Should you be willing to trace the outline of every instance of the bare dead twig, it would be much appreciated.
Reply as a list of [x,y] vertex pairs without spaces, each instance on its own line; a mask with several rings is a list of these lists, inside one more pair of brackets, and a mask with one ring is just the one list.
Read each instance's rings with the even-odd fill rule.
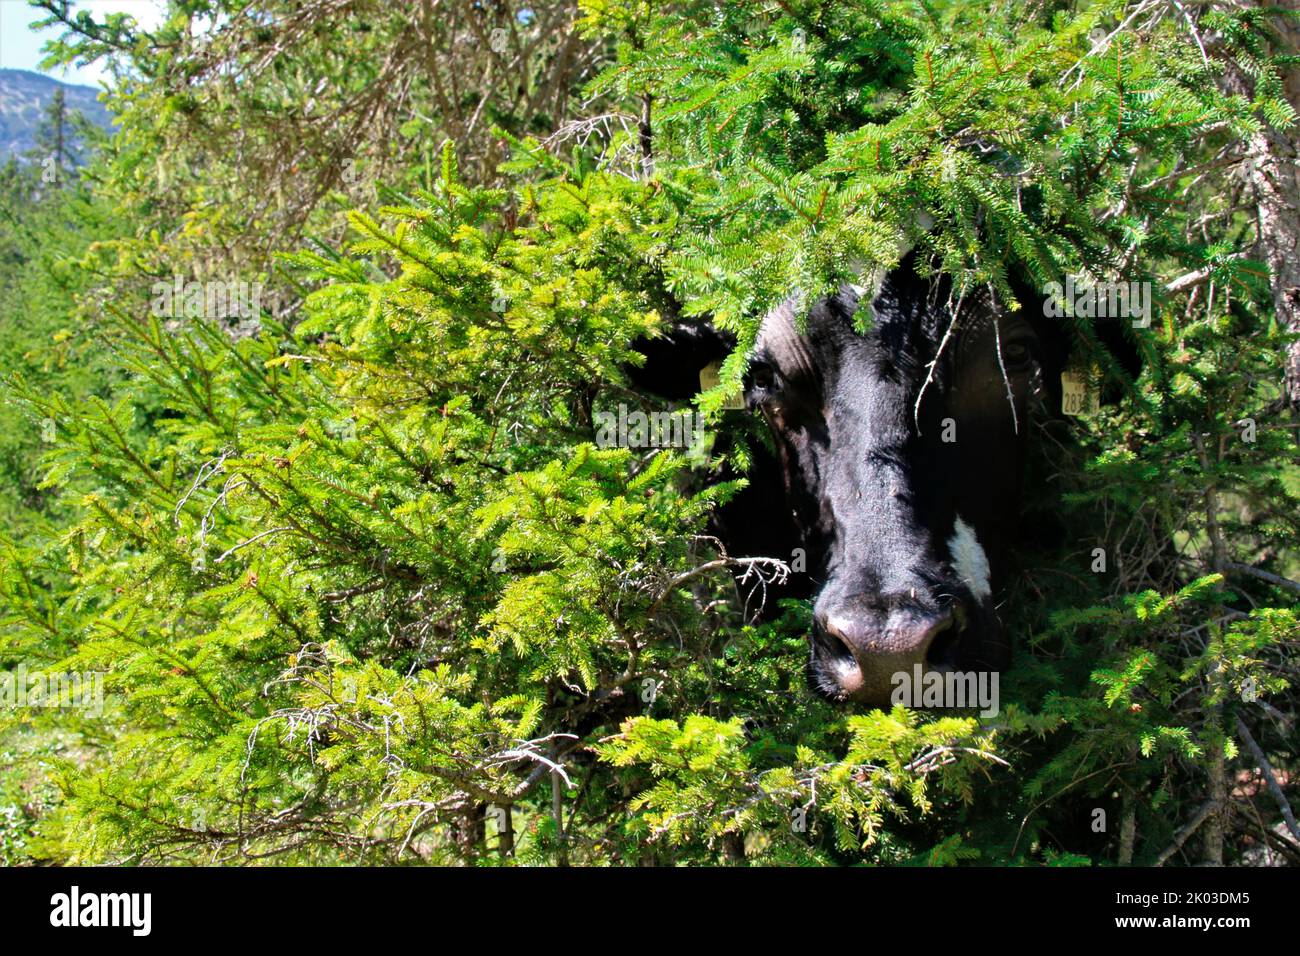
[[1226,562],[1223,566],[1224,570],[1231,571],[1252,576],[1279,587],[1300,593],[1300,583],[1285,577],[1248,565],[1235,562]]
[[1278,804],[1289,831],[1300,842],[1300,828],[1290,805],[1265,754],[1256,741],[1241,716],[1237,714],[1236,723],[1238,734],[1251,752],[1270,790]]
[[1175,835],[1174,840],[1159,856],[1153,866],[1160,867],[1178,851],[1192,834],[1214,813],[1221,809],[1220,802],[1212,798],[1202,803],[1189,821]]

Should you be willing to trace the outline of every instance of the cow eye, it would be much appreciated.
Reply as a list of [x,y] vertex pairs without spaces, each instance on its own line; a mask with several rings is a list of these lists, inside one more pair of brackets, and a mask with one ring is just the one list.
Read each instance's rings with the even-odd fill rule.
[[778,376],[773,366],[760,360],[751,363],[746,380],[746,393],[756,401],[763,401],[770,397],[777,389]]
[[1002,347],[1002,353],[1003,361],[1009,365],[1019,366],[1028,364],[1032,357],[1030,349],[1026,342],[1005,342]]

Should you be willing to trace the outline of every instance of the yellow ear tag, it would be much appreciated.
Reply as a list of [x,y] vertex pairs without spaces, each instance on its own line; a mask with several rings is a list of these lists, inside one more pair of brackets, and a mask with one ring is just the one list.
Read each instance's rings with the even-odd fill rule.
[[1061,373],[1062,399],[1062,410],[1064,414],[1076,417],[1091,417],[1098,414],[1100,407],[1099,387],[1095,384],[1099,381],[1099,370],[1094,367],[1090,372],[1080,369],[1068,369]]
[[[707,391],[719,386],[721,382],[720,375],[721,363],[716,361],[702,367],[699,377],[701,390]],[[721,407],[725,409],[739,410],[746,407],[743,396],[738,391],[725,397]]]

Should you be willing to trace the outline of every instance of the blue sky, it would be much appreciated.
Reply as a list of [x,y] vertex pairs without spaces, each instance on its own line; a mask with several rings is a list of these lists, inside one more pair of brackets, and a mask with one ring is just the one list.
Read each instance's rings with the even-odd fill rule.
[[[41,12],[30,8],[25,0],[0,0],[0,68],[24,69],[39,72],[36,65],[42,57],[41,48],[46,40],[57,37],[60,32],[57,28],[38,33],[28,28],[29,23],[43,18]],[[146,27],[155,26],[162,20],[163,0],[81,0],[74,5],[74,10],[87,10],[99,17],[111,12],[129,12]],[[66,82],[95,86],[106,73],[99,63],[88,67],[46,71],[47,75]]]

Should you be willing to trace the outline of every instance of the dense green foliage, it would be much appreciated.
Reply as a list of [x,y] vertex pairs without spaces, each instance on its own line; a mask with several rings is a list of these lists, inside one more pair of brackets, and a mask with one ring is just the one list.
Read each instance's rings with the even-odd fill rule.
[[[555,49],[609,52],[598,78],[560,71],[552,87],[490,117],[509,163],[457,166],[480,129],[434,91],[384,128],[365,190],[333,189],[363,137],[320,143],[287,105],[310,89],[358,111],[413,56],[394,14],[368,10],[334,24],[312,19],[313,4],[179,1],[159,38],[83,20],[55,52],[116,57],[121,85],[107,97],[121,128],[75,181],[49,191],[32,166],[4,171],[2,342],[10,367],[0,562],[0,653],[5,666],[104,674],[104,712],[30,707],[0,711],[0,742],[16,760],[0,781],[4,859],[91,862],[1046,863],[1238,860],[1263,845],[1295,862],[1277,804],[1254,774],[1259,746],[1275,778],[1296,768],[1298,470],[1279,369],[1289,338],[1272,313],[1268,271],[1253,254],[1259,226],[1235,182],[1241,141],[1262,127],[1295,129],[1270,9],[1247,6],[1109,2],[586,3],[544,37]],[[718,480],[723,456],[743,468],[760,423],[720,408],[765,310],[797,288],[808,301],[845,278],[894,264],[905,240],[965,290],[989,285],[1005,299],[1070,274],[1154,283],[1156,321],[1132,332],[1145,366],[1131,381],[1078,321],[1079,349],[1102,369],[1118,399],[1089,420],[1032,423],[1051,495],[1028,503],[1026,524],[1053,514],[1064,534],[1028,545],[1003,608],[1020,646],[998,716],[833,708],[804,687],[806,605],[756,625],[705,522],[737,486]],[[704,444],[676,452],[596,447],[594,415],[620,402],[653,403],[628,386],[632,342],[682,315],[705,317],[739,335],[720,388],[700,398],[711,427]],[[177,277],[265,282],[267,298],[253,327],[156,308],[152,285]],[[214,68],[198,96],[179,82],[207,54],[251,79],[228,89]],[[313,190],[275,161],[287,141],[312,169]],[[506,13],[500,23],[526,36],[537,16]],[[229,15],[218,29],[189,30],[212,9]],[[55,431],[31,479],[43,422]],[[1233,70],[1251,76],[1249,90],[1224,85]],[[785,574],[778,554],[751,573]],[[274,70],[257,50],[276,41]]]

